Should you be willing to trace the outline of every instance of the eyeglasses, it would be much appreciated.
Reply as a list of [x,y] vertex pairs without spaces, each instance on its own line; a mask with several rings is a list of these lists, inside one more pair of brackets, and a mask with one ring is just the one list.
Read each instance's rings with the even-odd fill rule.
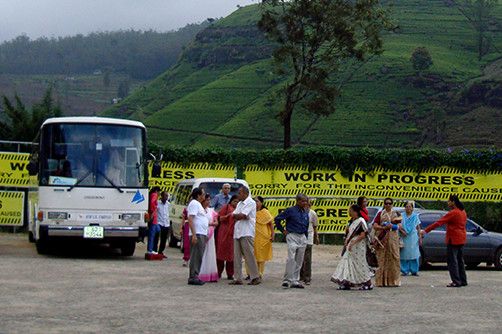
[[392,202],[386,202],[383,204],[388,205],[392,205]]

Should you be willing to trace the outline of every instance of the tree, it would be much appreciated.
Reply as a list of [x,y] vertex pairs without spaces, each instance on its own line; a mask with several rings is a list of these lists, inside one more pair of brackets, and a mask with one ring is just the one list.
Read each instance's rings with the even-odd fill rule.
[[381,31],[391,26],[386,13],[380,6],[378,0],[358,0],[354,1],[332,0],[263,0],[261,5],[262,13],[258,25],[276,45],[273,55],[274,67],[278,74],[285,77],[284,84],[280,94],[285,100],[278,117],[284,128],[284,149],[291,147],[291,124],[293,113],[299,105],[312,114],[327,116],[335,111],[335,99],[339,94],[334,78],[340,65],[350,59],[363,60],[367,55],[381,53],[382,49]]
[[425,47],[417,47],[413,52],[410,60],[412,63],[412,65],[418,75],[419,75],[424,71],[428,69],[433,63],[432,58],[427,48]]
[[128,96],[129,92],[129,88],[130,84],[128,79],[124,79],[119,83],[117,91],[117,96],[120,98],[124,98]]
[[5,139],[19,141],[32,141],[37,134],[42,124],[47,118],[54,117],[60,117],[62,113],[61,109],[58,105],[54,105],[54,102],[52,98],[52,88],[49,88],[46,92],[41,102],[37,104],[34,104],[31,111],[27,110],[17,93],[14,98],[16,103],[12,103],[6,96],[3,96],[3,100],[4,110],[8,119],[7,122],[1,124],[3,128],[2,135],[6,135]]
[[481,60],[483,56],[489,52],[491,41],[488,33],[490,32],[490,21],[492,17],[492,13],[495,7],[499,2],[499,0],[463,0],[461,1],[456,1],[457,9],[464,15],[475,30],[477,34],[476,41],[478,52],[478,60]]
[[106,68],[103,73],[103,84],[105,87],[109,87],[110,85],[110,78],[111,70],[108,68]]

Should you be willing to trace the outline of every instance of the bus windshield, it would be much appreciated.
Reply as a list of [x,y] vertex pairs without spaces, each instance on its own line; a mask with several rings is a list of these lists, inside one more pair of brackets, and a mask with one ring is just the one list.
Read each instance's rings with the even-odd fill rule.
[[121,125],[99,124],[80,124],[62,123],[60,124],[49,124],[43,127],[41,135],[40,156],[40,166],[39,181],[42,186],[103,187],[146,187],[145,172],[145,166],[143,161],[145,134],[143,128]]

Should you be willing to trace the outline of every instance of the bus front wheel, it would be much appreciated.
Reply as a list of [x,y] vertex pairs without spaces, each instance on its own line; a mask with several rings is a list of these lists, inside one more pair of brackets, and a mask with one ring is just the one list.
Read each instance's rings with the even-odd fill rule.
[[134,239],[131,240],[123,241],[120,247],[122,256],[131,256],[134,254],[136,245],[136,240]]
[[37,253],[41,255],[45,255],[49,253],[49,246],[48,241],[46,238],[42,238],[42,237],[35,241],[37,252]]

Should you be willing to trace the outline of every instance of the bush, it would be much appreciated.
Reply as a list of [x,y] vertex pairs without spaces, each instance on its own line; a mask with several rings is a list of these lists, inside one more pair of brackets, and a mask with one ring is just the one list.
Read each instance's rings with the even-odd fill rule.
[[419,74],[431,67],[433,63],[432,58],[427,48],[423,47],[417,47],[413,52],[410,59],[411,63],[417,74]]

